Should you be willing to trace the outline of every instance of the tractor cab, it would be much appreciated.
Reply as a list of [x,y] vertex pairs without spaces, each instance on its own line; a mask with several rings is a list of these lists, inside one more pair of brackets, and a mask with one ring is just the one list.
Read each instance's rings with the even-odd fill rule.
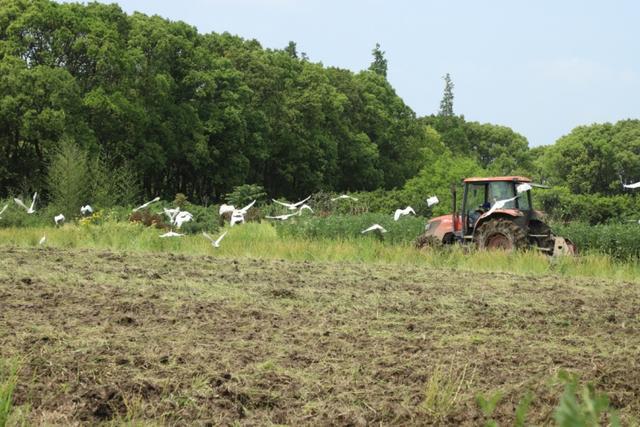
[[[462,207],[461,230],[456,230],[459,238],[473,239],[475,229],[491,217],[498,216],[508,216],[525,226],[532,216],[537,216],[532,208],[530,191],[517,194],[517,188],[519,184],[532,182],[529,178],[513,176],[505,177],[479,178],[469,178],[464,180],[464,191]],[[508,200],[504,205],[491,211],[496,202]]]

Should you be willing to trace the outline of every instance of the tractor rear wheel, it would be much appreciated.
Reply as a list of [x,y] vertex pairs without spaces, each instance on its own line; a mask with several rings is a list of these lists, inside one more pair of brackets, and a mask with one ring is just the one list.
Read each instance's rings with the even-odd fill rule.
[[496,218],[488,221],[482,224],[477,231],[475,239],[479,249],[492,250],[496,249],[508,251],[513,251],[527,247],[527,236],[524,230],[513,222],[507,219],[501,218]]

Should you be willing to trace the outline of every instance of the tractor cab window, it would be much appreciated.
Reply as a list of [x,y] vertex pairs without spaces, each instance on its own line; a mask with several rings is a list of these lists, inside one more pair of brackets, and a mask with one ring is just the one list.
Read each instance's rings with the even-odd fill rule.
[[[489,183],[489,189],[488,200],[492,205],[497,201],[513,198],[516,194],[513,182],[507,181],[497,181]],[[516,201],[514,200],[505,204],[504,209],[516,209]]]
[[466,214],[470,215],[479,209],[489,209],[486,206],[486,184],[469,184],[467,188],[466,203]]
[[520,194],[519,193],[518,202],[518,206],[520,210],[525,211],[529,211],[531,210],[530,197],[530,192],[528,191]]
[[474,184],[467,184],[466,193],[465,215],[466,219],[466,228],[471,230],[478,219],[489,207],[487,201],[487,183],[482,183],[478,184],[472,183]]

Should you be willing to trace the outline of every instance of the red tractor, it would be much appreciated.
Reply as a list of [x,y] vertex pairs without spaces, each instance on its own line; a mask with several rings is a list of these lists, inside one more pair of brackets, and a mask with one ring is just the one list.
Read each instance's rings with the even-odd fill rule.
[[500,249],[508,251],[527,248],[536,248],[550,255],[560,255],[575,254],[576,250],[575,245],[567,239],[553,235],[549,226],[544,222],[542,213],[533,209],[531,194],[531,187],[544,187],[533,183],[529,178],[518,176],[504,176],[484,178],[468,178],[464,180],[464,192],[461,213],[456,211],[456,187],[452,186],[453,213],[433,218],[427,223],[425,233],[416,240],[416,247],[435,246],[458,243],[466,244],[475,243],[479,249]]

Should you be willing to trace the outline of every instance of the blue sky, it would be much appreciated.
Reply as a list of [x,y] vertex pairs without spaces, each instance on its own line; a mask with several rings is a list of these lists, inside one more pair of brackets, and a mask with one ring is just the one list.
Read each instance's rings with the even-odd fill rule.
[[527,137],[531,146],[552,143],[578,125],[640,117],[640,57],[637,44],[640,39],[640,1],[512,1],[308,0],[159,0],[149,1],[119,0],[119,4],[127,12],[139,11],[189,23],[203,33],[228,31],[246,38],[256,38],[265,47],[282,48],[292,39],[298,44],[298,50],[306,52],[312,61],[357,71],[368,67],[371,61],[371,49],[379,41],[389,62],[389,80],[403,99],[419,116],[437,112],[443,88],[442,76],[449,71],[455,84],[454,111],[470,120],[506,125]]

